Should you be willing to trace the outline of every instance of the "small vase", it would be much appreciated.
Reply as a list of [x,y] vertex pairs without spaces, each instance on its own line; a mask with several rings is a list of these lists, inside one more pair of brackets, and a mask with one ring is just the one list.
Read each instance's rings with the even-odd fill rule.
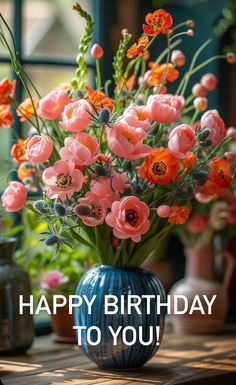
[[75,330],[73,329],[74,323],[74,318],[73,314],[69,314],[69,306],[67,302],[67,305],[62,307],[57,308],[57,312],[56,314],[52,314],[52,327],[54,334],[54,340],[55,342],[66,343],[72,343],[76,344],[76,339]]
[[[214,280],[214,260],[216,256],[210,243],[199,248],[193,248],[185,249],[186,261],[186,271],[185,278],[174,285],[170,293],[173,300],[173,295],[182,295],[188,298],[189,309],[194,299],[195,295],[199,295],[205,312],[203,315],[200,311],[195,311],[191,314],[186,313],[177,315],[172,314],[171,318],[174,330],[178,332],[193,334],[206,334],[218,332],[224,324],[226,318],[228,307],[228,289],[233,271],[234,267],[233,257],[226,251],[221,251],[218,254],[226,259],[226,267],[222,284]],[[212,314],[207,314],[207,305],[203,299],[203,295],[206,295],[210,300],[215,293],[217,296],[212,307]]]
[[[141,314],[137,314],[134,310],[129,315],[125,310],[123,315],[120,309],[122,294],[126,304],[128,295],[136,295],[140,296],[145,295],[160,295],[161,302],[165,302],[165,295],[164,290],[160,282],[156,276],[150,272],[141,268],[125,268],[105,266],[102,265],[91,270],[86,273],[79,283],[76,294],[86,296],[90,299],[96,294],[96,299],[94,302],[92,314],[88,314],[88,310],[85,303],[80,307],[75,309],[75,322],[77,326],[86,326],[86,328],[93,326],[97,326],[101,331],[101,342],[95,346],[88,344],[85,331],[82,332],[82,349],[87,356],[101,368],[108,369],[132,369],[140,367],[146,363],[156,352],[159,346],[157,344],[156,326],[160,326],[159,343],[160,345],[164,328],[164,314],[157,315],[156,300],[151,307],[151,313],[148,315],[145,303],[141,303]],[[115,333],[119,326],[123,328],[127,326],[134,327],[137,332],[142,326],[143,334],[143,340],[148,342],[150,334],[150,327],[153,327],[154,333],[153,338],[150,345],[146,346],[140,343],[140,338],[136,339],[133,345],[129,346],[122,339],[122,333],[119,333],[117,345],[113,344],[113,338],[109,328],[111,325]],[[118,299],[118,307],[119,311],[115,314],[104,314],[104,299],[105,295],[115,295]]]
[[32,344],[34,337],[34,329],[33,316],[31,315],[28,307],[24,308],[24,315],[19,315],[19,296],[23,295],[24,302],[29,302],[31,291],[31,287],[29,274],[21,267],[13,261],[12,256],[13,248],[16,242],[16,238],[7,238],[0,241],[0,353],[17,353],[26,351]]

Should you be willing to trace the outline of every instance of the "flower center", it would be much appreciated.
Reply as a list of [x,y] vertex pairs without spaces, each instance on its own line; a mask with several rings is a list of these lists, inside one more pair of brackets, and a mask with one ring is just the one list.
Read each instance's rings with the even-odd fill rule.
[[130,209],[126,210],[125,216],[126,220],[130,225],[134,227],[135,226],[136,226],[138,222],[139,216],[137,211],[133,209]]
[[72,182],[72,178],[71,175],[67,174],[65,174],[61,173],[57,175],[56,183],[58,187],[62,188],[66,188],[70,186],[71,186]]
[[91,216],[92,216],[97,219],[97,220],[101,218],[102,214],[101,211],[101,207],[92,203],[90,206],[91,208]]
[[142,121],[146,120],[146,114],[144,112],[137,110],[136,109],[136,113],[138,120]]
[[224,171],[221,169],[220,171],[219,169],[218,175],[221,179],[225,179]]
[[152,167],[152,170],[155,175],[157,175],[161,176],[166,174],[167,167],[165,163],[162,161],[158,162],[155,162]]

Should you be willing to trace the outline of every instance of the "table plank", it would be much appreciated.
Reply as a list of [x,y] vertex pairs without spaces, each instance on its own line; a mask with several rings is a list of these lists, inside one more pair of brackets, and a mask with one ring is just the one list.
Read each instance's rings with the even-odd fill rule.
[[8,357],[0,361],[0,368],[3,372],[0,376],[3,385],[64,385],[68,384],[73,385],[82,384],[127,385],[134,384],[145,385],[149,384],[170,385],[182,384],[187,385],[197,384],[206,385],[233,385],[236,381],[236,338],[234,334],[227,331],[221,334],[212,336],[182,336],[171,333],[166,333],[163,343],[157,354],[146,366],[136,371],[104,371],[99,369],[83,355],[78,347],[53,343],[51,337],[38,337],[33,347],[26,356]]

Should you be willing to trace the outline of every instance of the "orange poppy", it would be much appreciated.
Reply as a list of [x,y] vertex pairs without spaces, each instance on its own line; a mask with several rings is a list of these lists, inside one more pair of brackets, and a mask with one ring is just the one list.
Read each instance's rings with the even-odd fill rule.
[[13,96],[16,84],[16,80],[14,80],[11,82],[7,79],[3,79],[0,83],[0,105],[5,104],[10,104],[11,102],[11,100],[9,99],[13,98]]
[[151,36],[155,36],[159,34],[166,34],[172,26],[173,22],[172,16],[164,10],[163,9],[159,9],[159,10],[154,11],[154,13],[148,13],[145,19],[146,24],[143,24],[143,30],[145,34]]
[[209,181],[213,183],[219,187],[224,188],[229,187],[232,182],[232,173],[230,167],[230,163],[227,159],[215,157],[216,158],[213,158],[209,164],[209,166],[211,170],[209,173],[208,177]]
[[24,139],[19,138],[17,142],[12,147],[11,151],[11,155],[16,163],[22,163],[26,161],[25,155],[26,153],[26,141],[22,140]]
[[33,98],[33,104],[30,98],[25,99],[18,107],[16,111],[18,116],[20,117],[20,121],[23,122],[31,118],[35,113],[34,109],[36,111],[39,105],[39,102],[38,98],[34,97]]
[[0,127],[3,127],[8,128],[12,125],[14,121],[12,113],[9,105],[0,105]]
[[99,112],[103,107],[110,109],[111,112],[113,109],[114,104],[114,100],[106,96],[105,93],[99,90],[95,90],[92,88],[88,86],[86,87],[87,91],[87,99],[91,105],[92,104]]
[[134,87],[136,79],[134,75],[131,75],[124,83],[124,78],[122,77],[119,83],[115,88],[115,92],[119,92],[121,87],[122,87],[123,90],[128,91],[132,91]]
[[148,155],[143,163],[138,170],[139,175],[144,178],[153,183],[158,183],[162,185],[167,185],[171,182],[176,179],[178,172],[178,163],[176,159],[170,152],[167,148],[156,148],[151,151]]
[[194,153],[190,151],[189,150],[186,154],[184,159],[180,160],[180,167],[186,174],[192,166],[193,166],[197,159]]
[[184,224],[188,219],[191,211],[189,207],[182,205],[180,206],[176,205],[171,207],[171,213],[168,219],[168,222],[174,224],[181,225],[179,224]]
[[[178,70],[174,68],[173,64],[169,63],[165,64],[152,65],[152,63],[151,62],[152,69],[148,79],[148,84],[151,88],[152,87],[156,86],[161,83],[161,82],[166,83],[166,81],[173,82],[177,79],[179,75],[179,71]],[[150,62],[149,65],[150,67]]]
[[149,40],[148,36],[141,36],[143,37],[139,38],[138,43],[133,44],[128,50],[126,56],[130,59],[134,58],[135,57],[143,54],[145,49],[149,42]]

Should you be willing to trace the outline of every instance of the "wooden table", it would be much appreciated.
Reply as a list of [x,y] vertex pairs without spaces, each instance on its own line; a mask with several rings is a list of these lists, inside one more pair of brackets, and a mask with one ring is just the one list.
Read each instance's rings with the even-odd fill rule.
[[154,384],[173,385],[177,384],[192,385],[236,385],[236,337],[232,330],[227,330],[219,335],[209,336],[182,336],[171,333],[165,333],[165,338],[159,351],[155,357],[140,370],[119,372],[113,372],[100,370],[83,355],[77,346],[53,343],[52,337],[40,337],[36,339],[33,347],[26,356],[8,357],[0,357],[0,371],[1,385],[53,385],[101,384],[110,385],[137,384],[141,385]]

